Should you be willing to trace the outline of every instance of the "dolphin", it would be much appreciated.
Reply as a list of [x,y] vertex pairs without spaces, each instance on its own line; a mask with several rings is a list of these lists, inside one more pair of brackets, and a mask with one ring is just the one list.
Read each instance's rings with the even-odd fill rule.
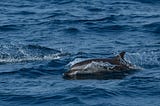
[[68,71],[63,74],[63,78],[66,79],[118,79],[122,78],[127,75],[128,75],[128,73],[135,69],[135,66],[133,65],[129,62],[124,59],[125,52],[124,51],[122,52],[116,56],[111,58],[103,58],[91,59],[79,62],[75,64],[70,67],[69,71]]

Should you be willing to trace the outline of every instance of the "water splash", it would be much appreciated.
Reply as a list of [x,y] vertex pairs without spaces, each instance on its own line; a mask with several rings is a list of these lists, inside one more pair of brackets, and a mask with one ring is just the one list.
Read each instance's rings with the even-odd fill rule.
[[127,60],[134,64],[138,66],[141,66],[145,68],[149,67],[160,66],[160,62],[159,57],[160,59],[159,55],[160,57],[160,53],[155,51],[146,51],[142,52],[130,53],[127,53],[126,58]]

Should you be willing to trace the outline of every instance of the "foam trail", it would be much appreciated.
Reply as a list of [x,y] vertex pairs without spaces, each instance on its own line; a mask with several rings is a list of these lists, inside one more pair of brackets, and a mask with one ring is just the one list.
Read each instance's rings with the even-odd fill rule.
[[15,45],[7,44],[3,44],[2,46],[1,44],[0,53],[0,63],[10,63],[31,61],[35,61],[50,60],[58,59],[64,54],[61,51],[49,48],[44,47],[37,45]]
[[50,55],[42,57],[31,57],[19,58],[15,59],[17,58],[12,58],[0,59],[0,63],[12,63],[21,62],[32,61],[36,61],[49,60],[59,59],[60,58],[59,54],[52,54],[54,55]]

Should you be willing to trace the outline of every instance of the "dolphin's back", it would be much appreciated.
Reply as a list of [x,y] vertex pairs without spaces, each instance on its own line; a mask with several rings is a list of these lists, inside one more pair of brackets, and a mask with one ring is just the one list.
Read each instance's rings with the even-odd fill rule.
[[110,59],[89,59],[91,60],[87,60],[79,62],[71,66],[71,68],[75,67],[80,66],[91,63],[92,62],[108,62],[112,60]]
[[92,59],[79,62],[71,66],[71,68],[83,65],[88,64],[92,62],[107,62],[111,64],[119,65],[122,63],[119,61],[125,61],[124,58],[125,52],[121,52],[120,54],[112,58],[96,59]]

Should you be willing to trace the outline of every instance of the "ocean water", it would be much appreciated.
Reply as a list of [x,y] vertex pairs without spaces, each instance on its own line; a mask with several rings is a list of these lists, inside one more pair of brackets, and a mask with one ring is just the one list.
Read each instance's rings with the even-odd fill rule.
[[[0,0],[0,106],[160,106],[160,0]],[[70,64],[72,64],[78,61],[90,58],[105,58],[116,55],[122,51],[126,51],[126,55],[125,58],[133,64],[134,64],[142,69],[121,79],[100,80],[96,79],[88,80],[67,80],[63,79],[62,74],[69,69]]]

